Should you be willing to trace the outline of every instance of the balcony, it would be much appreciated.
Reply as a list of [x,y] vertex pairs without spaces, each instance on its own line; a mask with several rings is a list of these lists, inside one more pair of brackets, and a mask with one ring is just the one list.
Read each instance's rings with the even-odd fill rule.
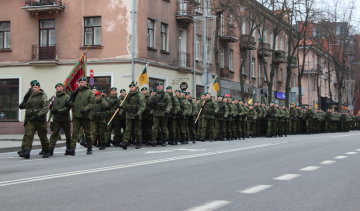
[[299,65],[297,65],[298,60],[297,62],[297,57],[291,57],[290,64],[289,64],[291,68],[295,68]]
[[261,56],[268,57],[272,55],[272,51],[269,43],[263,42],[265,43],[259,43],[258,50],[258,55]]
[[193,22],[193,15],[192,17],[193,12],[193,8],[189,0],[178,0],[177,5],[177,7],[176,20],[182,23],[188,24]]
[[177,65],[180,71],[182,70],[185,70],[187,72],[189,71],[191,67],[190,64],[190,54],[186,52],[179,51],[178,53],[178,57],[176,61],[176,67]]
[[58,59],[57,51],[57,47],[55,46],[44,46],[32,45],[32,60],[35,62],[41,61],[39,62],[42,63],[52,62]]
[[281,63],[285,63],[287,62],[285,54],[285,51],[281,50],[276,50],[275,53],[275,63],[279,64]]
[[234,27],[228,26],[229,27],[222,26],[220,29],[219,33],[219,37],[220,41],[224,43],[228,43],[237,42],[238,40],[233,29],[232,28]]
[[242,34],[241,37],[241,41],[240,39],[241,44],[241,48],[247,50],[255,50],[256,48],[256,44],[255,39],[252,35],[246,34]]
[[56,14],[64,10],[65,8],[62,0],[25,0],[25,6],[21,8],[30,13],[37,15],[41,13],[52,14]]
[[321,66],[315,63],[307,63],[309,64],[305,65],[304,70],[304,74],[321,74],[322,72]]
[[220,77],[225,78],[232,78],[234,73],[233,71],[229,70],[229,68],[227,67],[220,67]]

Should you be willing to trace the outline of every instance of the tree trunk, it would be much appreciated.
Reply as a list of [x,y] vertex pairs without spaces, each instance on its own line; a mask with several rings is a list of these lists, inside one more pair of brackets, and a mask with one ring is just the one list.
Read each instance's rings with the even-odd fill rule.
[[[221,95],[221,83],[220,74],[221,76],[220,69],[220,64],[219,57],[218,42],[219,38],[220,20],[220,16],[221,15],[217,14],[216,22],[215,35],[214,50],[215,55],[214,56],[215,62],[215,66],[218,79],[219,87],[218,96]],[[194,41],[195,43],[195,40]]]
[[244,102],[245,99],[245,91],[244,84],[243,69],[242,67],[244,66],[247,58],[247,51],[242,49],[241,48],[241,42],[239,42],[239,46],[241,54],[240,56],[241,62],[240,69],[239,73],[240,71],[240,85],[241,97]]
[[298,92],[299,94],[298,99],[298,103],[301,108],[302,104],[302,80],[303,74],[299,73],[301,74],[298,74]]
[[288,107],[289,107],[289,106],[290,98],[289,100],[290,92],[290,83],[291,81],[292,69],[291,67],[288,62],[287,69],[286,81],[285,86],[285,106]]

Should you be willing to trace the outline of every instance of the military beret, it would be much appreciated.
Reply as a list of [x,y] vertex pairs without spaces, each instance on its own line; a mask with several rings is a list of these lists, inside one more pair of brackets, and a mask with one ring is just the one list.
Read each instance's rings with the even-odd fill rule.
[[152,89],[151,92],[156,92],[156,89]]
[[173,89],[171,88],[173,87],[169,86],[165,88],[168,90],[169,89]]
[[185,95],[191,95],[190,92],[185,92]]
[[33,86],[34,83],[39,82],[37,80],[33,80],[30,82],[30,86]]
[[201,96],[206,96],[206,93],[201,93]]
[[130,87],[138,86],[137,85],[135,81],[134,81],[132,81],[129,86]]
[[57,83],[55,86],[55,88],[58,86],[64,86],[63,83]]
[[111,86],[110,91],[114,90],[118,90],[117,89],[116,87],[112,87]]
[[141,91],[145,90],[149,90],[148,89],[147,87],[143,87],[142,89],[141,87]]
[[78,80],[79,82],[82,81],[87,81],[87,78],[85,77],[83,77]]
[[34,81],[31,86],[33,87],[34,86],[40,86],[40,83],[38,81]]
[[177,89],[177,90],[174,91],[177,92],[181,93],[181,90]]
[[120,92],[120,93],[125,92],[127,91],[125,89],[121,89]]
[[93,87],[90,89],[94,90],[98,90],[98,88],[97,87]]
[[161,82],[157,82],[156,85],[156,86],[163,85],[165,85]]

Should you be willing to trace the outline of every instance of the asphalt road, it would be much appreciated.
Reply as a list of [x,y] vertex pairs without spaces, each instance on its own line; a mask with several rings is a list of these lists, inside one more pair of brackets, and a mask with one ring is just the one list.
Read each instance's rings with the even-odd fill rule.
[[351,210],[360,211],[360,130],[354,132],[311,135],[299,135],[280,138],[257,138],[238,141],[210,142],[164,147],[145,147],[136,151],[132,146],[125,151],[120,148],[109,148],[104,151],[95,150],[93,155],[86,155],[86,148],[78,147],[75,157],[64,157],[64,148],[57,148],[54,157],[42,159],[37,154],[39,150],[33,150],[30,161],[18,158],[16,152],[0,153],[0,210],[85,210],[164,211],[189,210],[193,211],[212,210],[277,210],[300,210],[337,210],[342,211]]

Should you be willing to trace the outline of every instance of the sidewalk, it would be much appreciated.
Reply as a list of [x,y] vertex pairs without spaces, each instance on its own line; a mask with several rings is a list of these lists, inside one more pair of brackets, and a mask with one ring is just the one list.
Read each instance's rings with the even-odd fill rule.
[[[7,152],[17,151],[20,150],[23,136],[23,134],[13,134],[9,135],[0,135],[0,153]],[[37,133],[34,137],[33,145],[33,149],[41,149],[41,144],[38,136]],[[65,136],[63,135],[61,141],[57,141],[57,147],[64,146],[65,146]],[[49,139],[49,134],[48,137]]]

